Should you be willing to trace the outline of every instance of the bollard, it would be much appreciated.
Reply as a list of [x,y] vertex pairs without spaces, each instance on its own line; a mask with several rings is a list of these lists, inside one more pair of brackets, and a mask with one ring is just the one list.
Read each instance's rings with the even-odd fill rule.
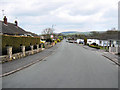
[[41,44],[41,50],[44,50],[46,48],[43,48],[43,44]]

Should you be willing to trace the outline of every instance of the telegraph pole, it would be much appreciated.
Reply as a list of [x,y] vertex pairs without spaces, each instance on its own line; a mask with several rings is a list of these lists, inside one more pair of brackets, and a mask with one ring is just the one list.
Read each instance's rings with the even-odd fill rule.
[[53,31],[55,29],[53,27],[57,25],[54,25],[53,23],[52,28]]

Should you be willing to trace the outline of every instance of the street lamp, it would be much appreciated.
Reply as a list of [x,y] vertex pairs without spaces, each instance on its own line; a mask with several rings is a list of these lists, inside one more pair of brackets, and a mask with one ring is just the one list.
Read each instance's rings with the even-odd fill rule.
[[[54,29],[53,27],[57,25],[53,24],[52,27],[52,36],[51,34],[52,40],[54,37],[53,33]],[[53,39],[52,41],[53,43]]]
[[53,24],[52,27],[52,33],[53,35],[54,28],[53,27],[57,25]]

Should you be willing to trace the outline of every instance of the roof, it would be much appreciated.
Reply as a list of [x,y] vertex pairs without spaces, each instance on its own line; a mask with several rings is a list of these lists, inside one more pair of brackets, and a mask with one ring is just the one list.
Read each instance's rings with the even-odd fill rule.
[[[7,34],[13,34],[11,35],[16,34],[21,35],[26,34],[30,34],[34,36],[36,36],[36,34],[29,32],[26,31],[18,26],[15,26],[15,24],[7,22],[9,23],[5,24],[4,25],[3,21],[0,21],[0,33]],[[2,28],[1,29],[1,27],[2,27]]]

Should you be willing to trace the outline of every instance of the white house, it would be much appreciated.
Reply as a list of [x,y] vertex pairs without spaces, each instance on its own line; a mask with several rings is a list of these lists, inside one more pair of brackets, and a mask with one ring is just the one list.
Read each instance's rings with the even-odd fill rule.
[[89,44],[89,45],[93,43],[95,43],[99,45],[99,40],[97,39],[87,39],[87,44]]
[[99,40],[99,44],[97,45],[102,46],[109,46],[109,41],[107,40]]
[[89,45],[93,43],[95,43],[99,46],[109,46],[109,41],[108,40],[104,40],[92,39],[88,39],[87,42]]

